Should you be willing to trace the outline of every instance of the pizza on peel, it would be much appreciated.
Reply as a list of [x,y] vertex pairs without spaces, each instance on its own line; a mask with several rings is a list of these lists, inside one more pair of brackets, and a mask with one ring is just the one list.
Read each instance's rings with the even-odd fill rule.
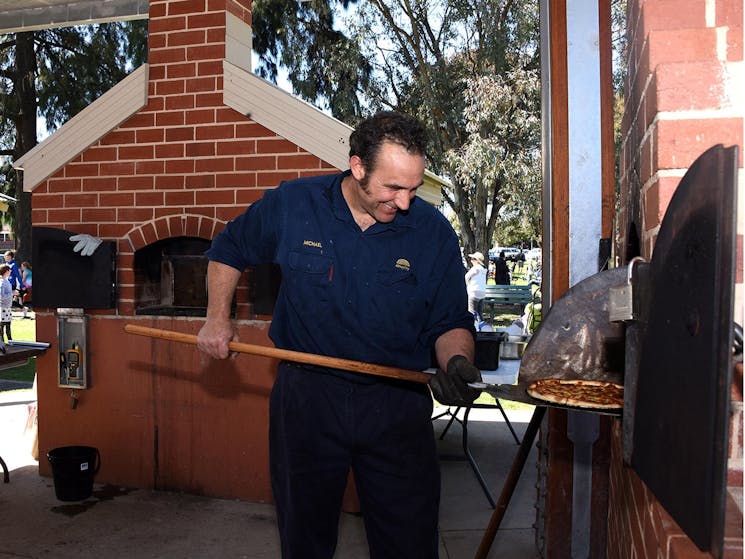
[[618,409],[623,407],[623,399],[624,389],[623,385],[611,382],[594,380],[548,378],[534,381],[527,388],[527,393],[534,398],[544,401],[563,405],[587,408],[604,409]]

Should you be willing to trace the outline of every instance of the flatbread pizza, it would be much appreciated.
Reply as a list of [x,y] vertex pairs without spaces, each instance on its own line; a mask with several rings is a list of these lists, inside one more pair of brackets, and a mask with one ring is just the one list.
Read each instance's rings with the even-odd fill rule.
[[534,381],[527,388],[527,393],[535,399],[562,405],[586,408],[603,409],[618,409],[623,407],[623,385],[611,382],[594,380],[546,378]]

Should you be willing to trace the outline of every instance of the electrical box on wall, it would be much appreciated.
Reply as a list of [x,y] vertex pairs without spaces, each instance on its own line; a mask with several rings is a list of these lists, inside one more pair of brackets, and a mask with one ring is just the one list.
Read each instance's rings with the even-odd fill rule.
[[66,309],[62,312],[58,309],[59,374],[58,381],[58,386],[63,388],[82,389],[88,388],[88,377],[86,353],[87,345],[87,317],[83,314],[82,309]]

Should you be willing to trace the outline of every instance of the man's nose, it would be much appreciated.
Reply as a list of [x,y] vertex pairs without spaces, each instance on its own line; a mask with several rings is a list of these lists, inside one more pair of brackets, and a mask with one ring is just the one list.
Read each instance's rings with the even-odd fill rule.
[[394,200],[396,205],[399,210],[405,211],[409,208],[411,201],[411,195],[409,191],[405,190],[401,190],[397,192]]

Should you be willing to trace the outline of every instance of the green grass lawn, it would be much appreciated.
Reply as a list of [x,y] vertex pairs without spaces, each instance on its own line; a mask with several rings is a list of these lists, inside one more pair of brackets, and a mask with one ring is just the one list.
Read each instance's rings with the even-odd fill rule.
[[21,319],[16,319],[14,318],[11,324],[11,329],[12,335],[15,340],[26,341],[36,341],[36,324],[35,320]]
[[[502,399],[500,402],[504,410],[525,410],[532,411],[535,406],[525,403]],[[476,404],[495,405],[495,398],[484,391],[474,403]],[[435,401],[435,406],[444,408],[448,407]]]
[[[0,379],[21,381],[28,382],[33,382],[34,377],[36,370],[36,357],[30,359],[25,364],[6,369],[0,369]],[[13,339],[21,341],[36,341],[36,324],[35,320],[21,319],[14,319],[11,324],[11,331]]]

